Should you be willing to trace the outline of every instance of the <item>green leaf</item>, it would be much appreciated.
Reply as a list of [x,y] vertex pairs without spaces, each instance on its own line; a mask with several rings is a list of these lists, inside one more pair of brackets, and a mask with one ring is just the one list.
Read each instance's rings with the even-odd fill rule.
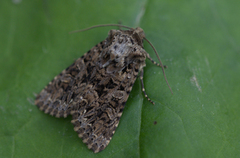
[[[1,50],[0,67],[0,147],[1,157],[100,157],[188,157],[192,158],[213,157],[239,157],[240,153],[240,125],[240,108],[239,104],[240,82],[240,17],[240,1],[230,0],[206,1],[208,0],[196,1],[184,0],[180,1],[136,0],[126,1],[105,0],[83,1],[79,0],[62,2],[55,0],[51,1],[11,0],[0,2],[0,46]],[[70,122],[72,117],[58,119],[45,114],[39,110],[33,103],[34,99],[34,94],[39,93],[41,89],[59,73],[96,44],[105,39],[109,30],[115,27],[98,28],[84,32],[69,35],[68,32],[98,24],[119,23],[132,27],[139,26],[144,29],[146,36],[156,48],[164,64],[169,67],[165,70],[168,80],[174,94],[170,93],[160,68],[154,65],[150,61],[146,61],[144,78],[145,88],[148,95],[156,104],[149,103],[142,93],[140,80],[137,79],[126,105],[118,128],[107,148],[96,155],[79,139]],[[155,61],[157,59],[151,47],[145,42],[145,49]]]

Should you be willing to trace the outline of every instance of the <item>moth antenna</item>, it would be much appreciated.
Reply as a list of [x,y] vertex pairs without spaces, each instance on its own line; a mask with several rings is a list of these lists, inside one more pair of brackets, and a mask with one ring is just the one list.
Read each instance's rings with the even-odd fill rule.
[[144,36],[144,40],[146,40],[150,45],[153,49],[160,63],[164,76],[166,82],[172,94],[173,94],[172,90],[167,80],[164,69],[163,65],[159,56],[155,48],[149,40],[147,40]]
[[77,32],[81,32],[95,28],[100,27],[114,26],[123,27],[124,28],[131,29],[133,28],[124,25],[118,24],[102,24],[100,25],[96,25],[85,29],[77,30],[69,32],[69,34],[76,33]]

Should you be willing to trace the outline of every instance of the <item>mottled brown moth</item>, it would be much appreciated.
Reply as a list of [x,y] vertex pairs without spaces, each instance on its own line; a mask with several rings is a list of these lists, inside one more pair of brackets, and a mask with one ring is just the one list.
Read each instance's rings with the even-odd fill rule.
[[[57,117],[66,117],[71,114],[73,118],[71,122],[74,126],[74,130],[78,133],[78,135],[88,147],[96,153],[102,151],[109,143],[117,127],[125,105],[134,83],[139,73],[142,86],[142,91],[147,99],[154,104],[148,97],[146,94],[143,83],[143,67],[145,67],[145,62],[146,58],[150,59],[154,64],[162,67],[164,73],[163,65],[155,49],[149,41],[145,37],[144,31],[138,27],[134,29],[126,26],[114,24],[110,24],[108,25],[98,25],[84,30],[87,30],[95,27],[108,26],[116,26],[126,28],[129,30],[110,30],[107,38],[95,46],[58,75],[37,95],[35,102],[39,109],[50,115]],[[143,46],[143,40],[146,40],[153,48],[161,64],[156,63],[144,49]]]

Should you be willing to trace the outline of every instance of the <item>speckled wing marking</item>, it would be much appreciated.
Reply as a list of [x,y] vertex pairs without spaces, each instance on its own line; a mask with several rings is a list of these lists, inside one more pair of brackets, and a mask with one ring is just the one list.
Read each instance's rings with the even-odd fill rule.
[[71,122],[74,126],[74,130],[78,133],[78,136],[82,138],[83,142],[87,144],[88,148],[93,150],[96,153],[103,150],[109,143],[119,123],[125,104],[132,89],[132,87],[139,73],[145,65],[145,59],[150,55],[143,49],[142,42],[142,38],[138,33],[143,30],[138,28],[124,31],[122,30],[111,30],[107,39],[103,41],[94,47],[57,76],[44,88],[36,98],[35,103],[42,111],[56,117],[67,117],[70,113],[73,117]]
[[73,108],[81,99],[81,95],[84,91],[78,91],[83,87],[79,87],[83,81],[84,75],[86,75],[87,71],[87,66],[84,62],[84,60],[87,61],[86,57],[89,54],[93,54],[93,56],[96,51],[95,57],[101,51],[102,47],[104,41],[97,45],[100,45],[94,47],[88,52],[78,59],[70,66],[66,69],[64,70],[49,83],[39,94],[36,98],[35,103],[39,108],[41,110],[50,115],[58,117],[66,117],[70,114],[73,109]]
[[[127,67],[125,71],[132,71],[128,75],[129,79],[126,79],[126,77],[122,78],[118,76],[113,76],[106,80],[101,80],[97,85],[97,82],[100,78],[95,78],[93,83],[96,83],[92,86],[88,86],[88,93],[85,93],[83,97],[85,100],[79,104],[81,104],[73,113],[73,118],[72,122],[74,126],[74,129],[83,140],[83,142],[87,144],[89,149],[91,149],[96,153],[103,150],[109,143],[119,123],[120,118],[122,115],[123,110],[128,97],[136,78],[138,74],[138,68],[136,64],[134,69],[129,70]],[[97,70],[96,76],[100,75]],[[134,65],[129,65],[130,67]],[[95,69],[92,70],[95,71]]]

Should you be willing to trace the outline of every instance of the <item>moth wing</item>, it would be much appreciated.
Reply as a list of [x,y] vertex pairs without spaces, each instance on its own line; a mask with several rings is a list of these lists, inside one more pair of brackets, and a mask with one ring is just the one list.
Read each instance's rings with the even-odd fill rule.
[[[87,144],[88,148],[92,150],[96,153],[101,151],[106,148],[110,141],[119,123],[120,118],[122,114],[125,104],[128,98],[129,94],[136,79],[138,74],[138,68],[134,69],[131,68],[131,70],[127,70],[117,77],[117,74],[108,76],[104,79],[96,84],[93,88],[88,88],[88,93],[84,93],[83,100],[80,104],[81,104],[73,113],[73,118],[71,122],[74,126],[74,130],[77,132],[79,137],[82,138],[83,142]],[[97,72],[95,76],[98,76]]]
[[[79,106],[79,109],[74,109],[76,110],[73,114],[72,124],[74,125],[74,129],[78,134],[79,137],[82,138],[83,142],[87,144],[88,148],[92,150],[96,153],[106,148],[106,147],[109,143],[119,123],[120,118],[126,102],[128,95],[125,91],[119,91],[117,90],[114,92],[110,94],[116,95],[120,95],[122,99],[121,99],[117,101],[116,100],[108,103],[105,101],[98,101],[103,99],[107,100],[112,99],[112,100],[116,99],[116,98],[112,96],[101,96],[100,98],[93,102],[89,104],[85,104],[85,106]],[[93,92],[92,94],[88,94],[94,96]],[[108,99],[104,98],[108,97]],[[116,104],[115,106],[112,104]]]
[[35,100],[35,106],[36,104],[39,108],[39,109],[53,116],[60,117],[67,117],[70,113],[74,105],[73,98],[75,98],[73,89],[75,88],[77,83],[81,77],[82,72],[86,71],[86,68],[84,63],[82,59],[78,58],[71,66],[64,70],[51,81],[37,96]]
[[37,96],[35,100],[35,105],[39,106],[39,109],[53,116],[60,117],[66,117],[72,112],[74,107],[79,105],[81,103],[82,95],[87,91],[84,91],[86,83],[84,85],[83,82],[86,82],[86,76],[90,73],[88,69],[89,67],[89,63],[98,58],[99,54],[102,50],[103,46],[106,41],[104,40],[90,50],[81,57],[76,60],[71,66],[64,70],[51,81]]

